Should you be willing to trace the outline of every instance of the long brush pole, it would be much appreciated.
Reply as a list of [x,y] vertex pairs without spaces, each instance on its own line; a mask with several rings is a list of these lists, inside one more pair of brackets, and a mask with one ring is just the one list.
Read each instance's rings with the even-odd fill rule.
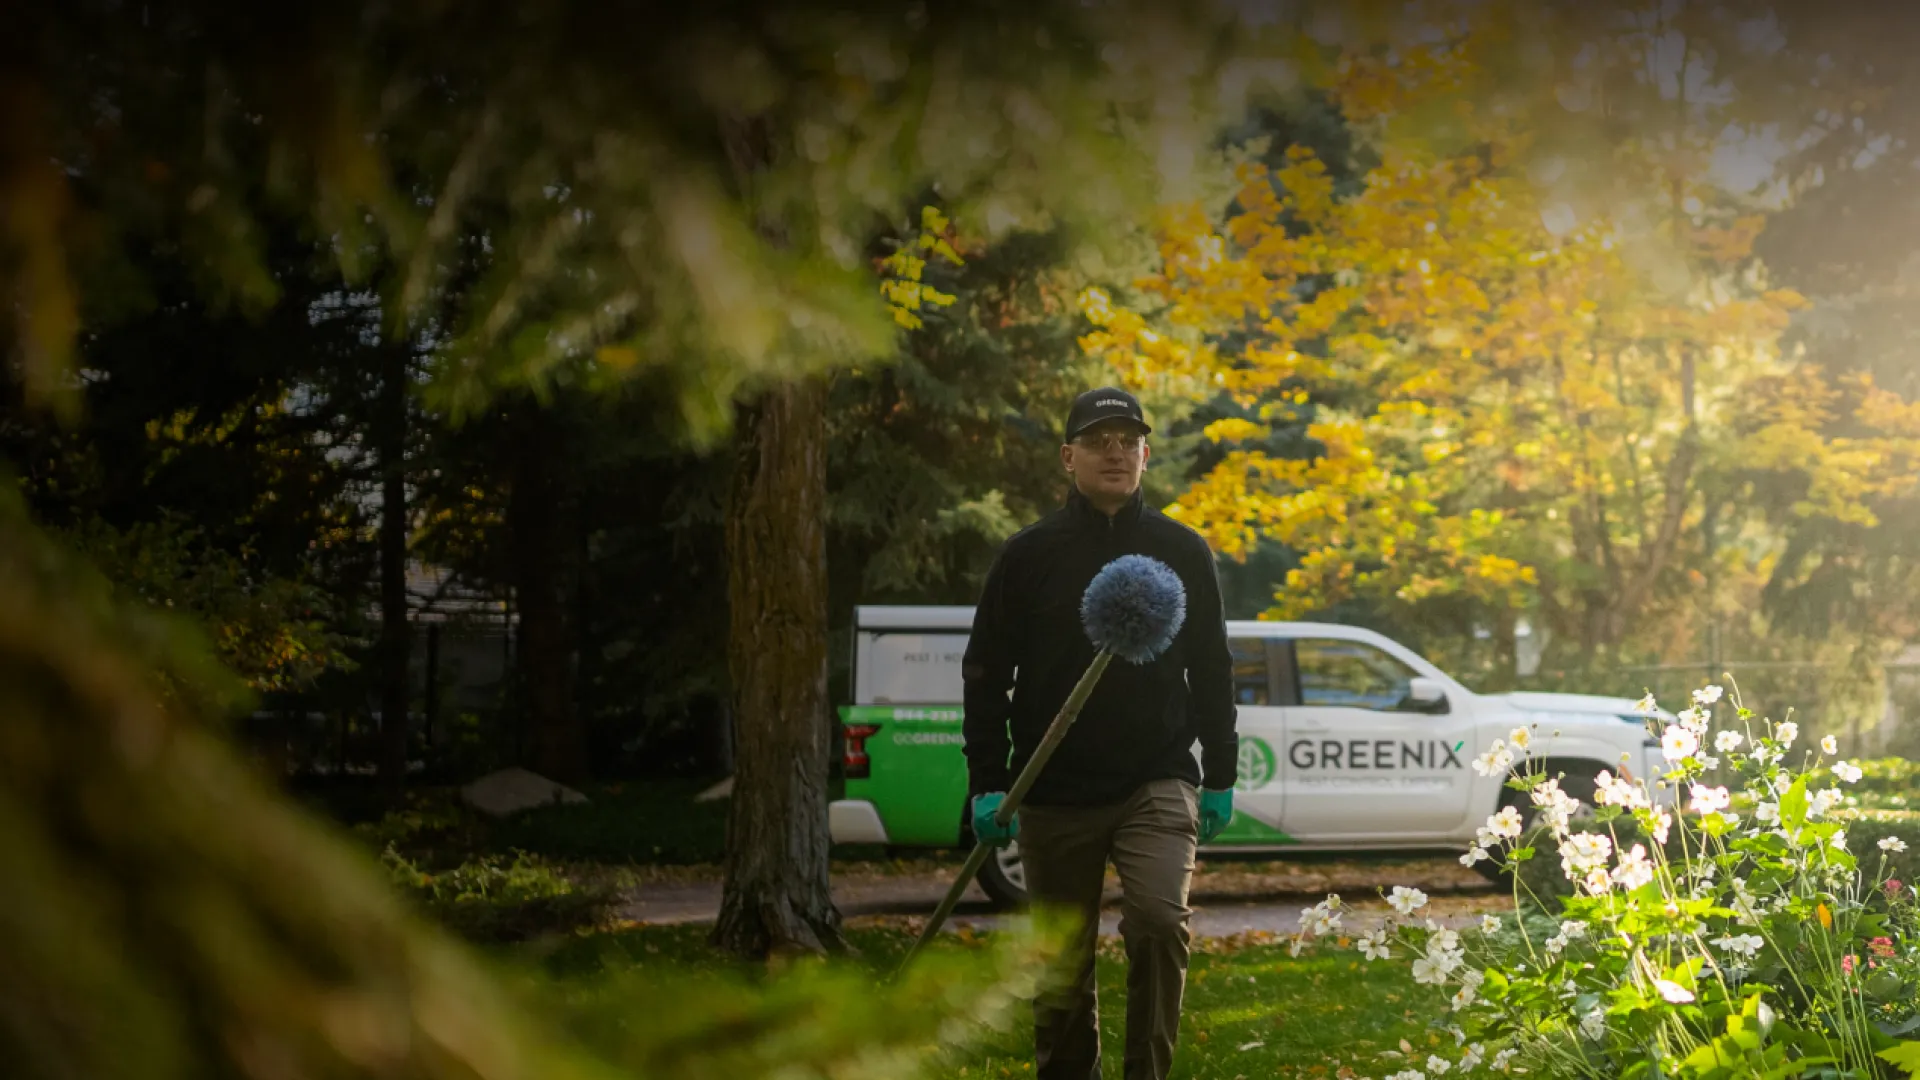
[[[1076,720],[1081,710],[1114,655],[1104,650],[1097,654],[1050,725],[1042,740],[1006,795],[995,816],[996,821],[1003,829],[1010,824],[1022,801]],[[993,851],[993,845],[980,840],[963,864],[954,882],[896,972],[903,972],[941,928],[956,906],[960,898]]]

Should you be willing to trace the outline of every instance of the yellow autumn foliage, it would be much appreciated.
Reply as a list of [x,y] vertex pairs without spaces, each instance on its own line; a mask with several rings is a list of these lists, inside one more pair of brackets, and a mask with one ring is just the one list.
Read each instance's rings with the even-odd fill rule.
[[[1707,499],[1738,503],[1742,493],[1766,484],[1801,491],[1795,512],[1872,525],[1866,500],[1911,476],[1920,437],[1920,407],[1867,383],[1840,388],[1781,349],[1781,335],[1804,298],[1768,283],[1751,250],[1764,221],[1650,151],[1621,165],[1646,176],[1648,204],[1673,211],[1651,227],[1598,213],[1579,221],[1523,168],[1530,134],[1511,116],[1473,109],[1471,96],[1448,98],[1452,120],[1473,137],[1452,148],[1396,136],[1397,118],[1424,115],[1436,90],[1458,91],[1480,80],[1471,41],[1342,59],[1329,91],[1378,158],[1353,194],[1338,197],[1329,167],[1309,148],[1291,146],[1275,165],[1241,164],[1226,212],[1195,205],[1167,208],[1159,223],[1159,270],[1136,284],[1154,320],[1091,291],[1082,306],[1094,329],[1081,344],[1136,384],[1170,372],[1225,393],[1266,420],[1302,416],[1318,452],[1307,458],[1277,458],[1261,447],[1269,429],[1247,421],[1219,420],[1205,434],[1234,448],[1172,508],[1224,554],[1241,559],[1263,542],[1293,548],[1301,562],[1276,589],[1272,617],[1304,617],[1356,599],[1391,613],[1441,599],[1483,613],[1538,607],[1592,650],[1655,633],[1648,616],[1701,579],[1676,574],[1686,559],[1724,559],[1701,533]],[[1761,566],[1769,543],[1736,508],[1719,507],[1719,528],[1749,549],[1736,557]],[[1649,234],[1683,281],[1650,272],[1644,249]],[[1832,434],[1850,409],[1853,435]]]

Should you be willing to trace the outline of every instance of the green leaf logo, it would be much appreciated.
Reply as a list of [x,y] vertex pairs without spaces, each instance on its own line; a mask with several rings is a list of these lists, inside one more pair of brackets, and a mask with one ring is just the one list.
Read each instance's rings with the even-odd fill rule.
[[1239,742],[1236,790],[1247,791],[1265,786],[1273,781],[1276,771],[1276,758],[1271,748],[1263,740],[1244,736]]

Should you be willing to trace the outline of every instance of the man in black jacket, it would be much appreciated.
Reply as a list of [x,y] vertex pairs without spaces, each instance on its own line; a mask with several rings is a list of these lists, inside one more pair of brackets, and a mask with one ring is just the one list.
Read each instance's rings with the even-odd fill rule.
[[[1060,458],[1072,484],[1066,505],[1008,540],[987,577],[964,660],[964,731],[975,835],[1002,846],[1018,835],[1029,895],[1036,904],[1072,909],[1083,919],[1071,980],[1035,1003],[1038,1080],[1099,1080],[1100,1058],[1093,953],[1105,865],[1112,859],[1123,887],[1122,933],[1128,958],[1125,1076],[1129,1080],[1165,1080],[1176,1043],[1190,942],[1188,896],[1197,843],[1208,842],[1229,820],[1237,756],[1230,655],[1212,552],[1197,533],[1143,503],[1139,482],[1150,454],[1144,413],[1134,396],[1109,386],[1079,396],[1070,411]],[[1145,554],[1170,565],[1186,587],[1187,617],[1168,652],[1144,666],[1113,661],[1009,828],[1000,830],[992,815],[1095,653],[1080,622],[1080,598],[1096,573],[1115,557]]]

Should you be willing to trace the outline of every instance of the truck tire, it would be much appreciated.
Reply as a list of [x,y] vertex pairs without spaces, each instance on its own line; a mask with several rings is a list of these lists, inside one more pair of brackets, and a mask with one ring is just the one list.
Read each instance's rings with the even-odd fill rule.
[[[1585,761],[1560,764],[1548,761],[1544,770],[1547,775],[1560,774],[1560,786],[1564,792],[1579,801],[1585,813],[1592,810],[1597,789],[1597,777],[1600,767]],[[1533,831],[1538,819],[1538,810],[1527,795],[1509,788],[1503,790],[1499,806],[1503,809],[1511,805],[1521,811],[1523,822],[1522,837]],[[1498,860],[1489,859],[1476,862],[1473,868],[1484,877],[1503,887],[1512,886],[1512,875],[1503,870]],[[1535,857],[1545,857],[1545,853],[1538,853]]]
[[1019,845],[1016,841],[1005,848],[996,849],[983,865],[978,876],[979,883],[998,910],[1009,910],[1024,907],[1029,899],[1025,885],[1024,867],[1021,862]]

